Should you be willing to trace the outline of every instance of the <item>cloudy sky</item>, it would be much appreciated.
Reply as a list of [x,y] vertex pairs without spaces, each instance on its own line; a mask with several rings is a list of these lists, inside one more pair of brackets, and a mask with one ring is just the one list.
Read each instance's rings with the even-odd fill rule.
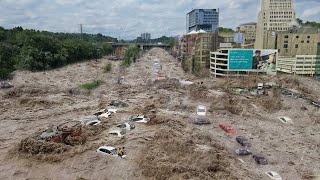
[[[143,32],[150,32],[153,38],[165,35],[169,36],[183,34],[185,31],[185,14],[194,8],[220,8],[220,26],[229,27],[235,29],[238,24],[249,22],[255,22],[260,8],[260,0],[0,0],[0,26],[7,28],[11,28],[17,26],[22,26],[23,28],[52,31],[57,32],[79,32],[79,24],[83,24],[83,30],[87,33],[100,33],[123,39],[132,39],[138,36]],[[320,0],[296,0],[297,17],[306,20],[320,22]]]

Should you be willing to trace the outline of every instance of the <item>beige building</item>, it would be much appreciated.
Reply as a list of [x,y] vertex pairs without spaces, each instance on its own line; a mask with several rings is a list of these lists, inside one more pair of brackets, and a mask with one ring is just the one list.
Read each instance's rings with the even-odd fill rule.
[[262,49],[264,44],[264,40],[265,32],[269,30],[276,32],[281,31],[285,31],[289,30],[292,26],[296,24],[295,4],[294,0],[263,0],[261,6],[261,10],[258,15],[257,32],[256,34],[255,49]]
[[254,42],[256,38],[256,29],[257,23],[248,23],[244,24],[241,24],[240,27],[240,32],[244,33],[246,37],[246,44],[249,44]]
[[234,34],[236,33],[232,32],[219,32],[219,36],[223,38],[223,42],[226,43],[234,43]]
[[264,44],[263,46],[268,49],[278,49],[279,53],[279,56],[291,57],[295,57],[297,55],[317,55],[320,48],[320,31],[316,28],[302,28],[298,29],[294,29],[284,32],[280,32],[266,31],[266,35],[264,37]]

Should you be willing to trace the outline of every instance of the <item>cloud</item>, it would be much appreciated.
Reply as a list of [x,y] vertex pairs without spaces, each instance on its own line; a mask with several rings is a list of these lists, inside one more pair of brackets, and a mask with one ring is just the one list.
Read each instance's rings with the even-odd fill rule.
[[[149,32],[155,37],[183,34],[185,31],[185,25],[186,13],[195,8],[212,8],[220,10],[220,26],[229,27],[234,29],[240,24],[248,22],[255,22],[260,8],[260,1],[254,0],[156,0],[96,0],[94,1],[80,0],[0,0],[0,26],[11,28],[17,26],[21,26],[25,28],[51,31],[58,32],[79,32],[79,24],[83,24],[84,33],[100,33],[126,39],[132,39],[144,32]],[[320,21],[320,0],[308,0],[308,4],[303,0],[296,0],[297,17],[299,17],[306,21]]]

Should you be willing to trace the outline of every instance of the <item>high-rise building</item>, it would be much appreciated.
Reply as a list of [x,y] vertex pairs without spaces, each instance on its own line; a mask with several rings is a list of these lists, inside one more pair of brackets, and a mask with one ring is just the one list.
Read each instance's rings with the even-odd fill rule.
[[260,11],[258,16],[257,31],[255,44],[255,48],[258,49],[262,49],[264,44],[264,40],[265,32],[269,30],[274,31],[286,31],[290,29],[295,23],[296,21],[295,4],[294,0],[262,0],[261,7],[261,11]]
[[151,34],[149,33],[145,33],[141,34],[142,41],[143,40],[150,40],[151,38]]
[[207,32],[215,32],[218,27],[219,23],[219,9],[193,9],[191,12],[187,13],[186,18],[186,32],[188,33],[192,31],[196,31],[203,30]]

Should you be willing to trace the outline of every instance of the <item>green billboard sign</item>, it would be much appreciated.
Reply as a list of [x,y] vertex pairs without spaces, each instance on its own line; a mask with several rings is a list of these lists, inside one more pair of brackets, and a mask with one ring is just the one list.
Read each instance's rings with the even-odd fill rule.
[[253,50],[229,50],[229,70],[249,70],[253,69]]

